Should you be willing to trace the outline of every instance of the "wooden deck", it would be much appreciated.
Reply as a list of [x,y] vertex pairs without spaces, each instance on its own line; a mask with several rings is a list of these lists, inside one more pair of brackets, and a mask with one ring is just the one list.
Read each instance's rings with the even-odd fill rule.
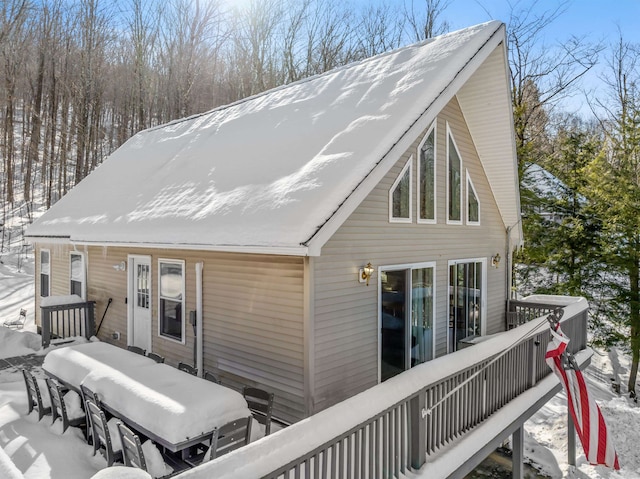
[[[557,391],[557,383],[543,359],[550,336],[546,315],[457,352],[420,365],[366,391],[227,456],[180,475],[182,479],[247,477],[280,478],[401,478],[447,456],[446,452],[482,429],[482,443],[490,445],[516,430]],[[583,298],[539,297],[521,307],[534,311],[537,300],[544,308],[564,306],[563,329],[571,339],[569,351],[576,353],[586,351],[587,303]],[[448,467],[454,472],[446,476],[455,477],[479,463],[484,457],[478,452],[458,461],[448,460]],[[504,427],[498,425],[496,418],[504,416],[509,411],[509,423]]]

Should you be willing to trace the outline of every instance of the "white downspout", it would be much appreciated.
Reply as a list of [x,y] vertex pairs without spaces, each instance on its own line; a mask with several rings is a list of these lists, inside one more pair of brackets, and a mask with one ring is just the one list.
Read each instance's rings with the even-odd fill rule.
[[203,262],[197,262],[195,266],[196,274],[196,366],[199,378],[203,376],[203,306],[202,283]]

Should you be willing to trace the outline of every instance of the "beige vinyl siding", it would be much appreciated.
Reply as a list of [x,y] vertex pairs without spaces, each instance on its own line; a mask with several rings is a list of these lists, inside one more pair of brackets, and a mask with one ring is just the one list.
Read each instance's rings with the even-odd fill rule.
[[[96,302],[96,322],[98,327],[109,298],[113,299],[97,336],[102,340],[124,348],[127,344],[127,285],[129,271],[117,271],[113,266],[128,260],[128,254],[151,257],[152,350],[165,357],[167,363],[175,366],[180,361],[194,364],[194,329],[189,322],[189,312],[196,309],[196,287],[195,264],[203,262],[203,332],[204,368],[213,372],[221,378],[224,384],[240,389],[244,384],[260,387],[276,393],[275,415],[290,422],[305,417],[304,384],[303,277],[304,258],[294,257],[204,252],[182,250],[132,249],[116,247],[88,247],[86,251],[88,270],[87,298]],[[186,320],[184,344],[158,335],[158,263],[159,259],[183,260],[185,264],[185,302]],[[36,249],[47,246],[51,250],[52,294],[60,295],[69,294],[69,252],[74,249],[70,246],[38,244]],[[120,340],[112,339],[114,331],[121,332]]]
[[[417,148],[427,130],[420,135],[385,177],[323,247],[321,255],[314,263],[315,296],[314,301],[314,413],[376,384],[378,379],[378,268],[383,266],[436,262],[436,356],[446,354],[448,317],[448,260],[487,258],[487,335],[504,329],[505,280],[504,261],[498,269],[491,268],[489,258],[497,252],[504,256],[505,228],[459,106],[455,97],[438,116],[436,146],[437,224],[417,224]],[[480,202],[481,226],[446,225],[446,125],[448,121],[462,159],[463,205],[463,223],[466,223],[466,173],[468,169]],[[389,223],[389,190],[412,154],[414,158],[412,185],[413,218],[410,224]],[[358,282],[358,270],[370,261],[376,269],[369,286]]]

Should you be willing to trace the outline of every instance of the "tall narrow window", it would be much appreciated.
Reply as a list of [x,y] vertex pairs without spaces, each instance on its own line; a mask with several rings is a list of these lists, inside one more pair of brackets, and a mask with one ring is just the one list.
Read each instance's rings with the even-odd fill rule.
[[185,283],[184,274],[184,262],[173,260],[159,260],[159,331],[160,335],[183,342],[185,333],[184,310]]
[[449,351],[453,352],[461,347],[461,342],[468,338],[481,335],[483,327],[483,319],[484,272],[484,261],[462,261],[449,263],[449,302],[450,308],[449,315]]
[[436,174],[436,165],[435,161],[436,155],[435,146],[436,130],[434,124],[423,140],[419,148],[419,168],[418,193],[419,213],[418,222],[429,223],[435,223],[436,219],[436,194],[435,196],[436,186],[435,182]]
[[43,248],[40,252],[40,297],[46,297],[50,295],[50,251]]
[[81,253],[72,252],[70,255],[70,294],[74,294],[79,296],[83,299],[86,299],[86,270],[85,266],[84,255]]
[[467,223],[473,225],[480,225],[480,205],[479,200],[472,181],[467,170]]
[[411,186],[412,170],[411,165],[413,161],[413,157],[411,157],[390,189],[389,197],[390,219],[391,222],[411,222],[411,216],[412,212],[411,203]]
[[448,135],[447,148],[448,181],[447,186],[447,199],[448,221],[452,223],[460,223],[462,219],[461,213],[462,197],[462,186],[461,181],[462,161],[450,130],[447,128]]

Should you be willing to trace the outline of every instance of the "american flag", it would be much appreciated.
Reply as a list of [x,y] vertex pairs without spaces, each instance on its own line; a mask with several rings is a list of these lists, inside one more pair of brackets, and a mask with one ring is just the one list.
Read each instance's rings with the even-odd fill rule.
[[[616,470],[620,469],[617,454],[607,430],[605,422],[599,407],[589,392],[584,378],[572,355],[566,350],[569,339],[561,330],[559,322],[553,312],[550,317],[552,339],[548,346],[545,357],[547,363],[561,381],[567,395],[568,407],[588,462],[593,465],[605,465]],[[563,365],[563,354],[565,360]]]

